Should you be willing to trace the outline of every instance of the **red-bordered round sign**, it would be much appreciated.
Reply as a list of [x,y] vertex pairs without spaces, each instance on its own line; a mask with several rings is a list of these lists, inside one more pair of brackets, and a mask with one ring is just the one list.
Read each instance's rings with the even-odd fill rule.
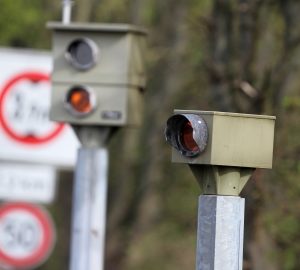
[[40,82],[45,82],[49,83],[50,79],[48,75],[42,73],[36,72],[26,72],[17,75],[9,80],[4,87],[0,96],[0,122],[5,132],[9,137],[18,142],[28,144],[41,144],[46,143],[52,140],[60,134],[64,128],[64,124],[55,124],[54,129],[40,137],[38,136],[19,134],[12,126],[9,121],[5,116],[5,108],[4,104],[8,95],[14,88],[17,84],[23,81]]
[[1,264],[20,269],[32,268],[39,265],[45,261],[49,256],[53,248],[55,240],[55,233],[53,223],[46,211],[40,207],[26,203],[8,203],[0,207],[0,266]]

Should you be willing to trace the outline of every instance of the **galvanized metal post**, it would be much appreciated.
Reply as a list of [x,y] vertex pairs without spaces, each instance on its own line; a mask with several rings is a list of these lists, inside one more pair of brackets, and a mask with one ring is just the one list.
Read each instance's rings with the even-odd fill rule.
[[63,7],[62,12],[62,22],[65,24],[69,24],[71,21],[71,14],[73,2],[72,0],[62,0]]
[[238,196],[201,195],[199,198],[198,217],[197,249],[196,256],[196,270],[242,270],[243,250],[244,218],[244,199]]
[[70,270],[102,270],[104,267],[105,233],[106,217],[107,182],[108,152],[106,148],[85,148],[79,149],[74,182],[73,201],[72,231],[71,252],[71,257]]

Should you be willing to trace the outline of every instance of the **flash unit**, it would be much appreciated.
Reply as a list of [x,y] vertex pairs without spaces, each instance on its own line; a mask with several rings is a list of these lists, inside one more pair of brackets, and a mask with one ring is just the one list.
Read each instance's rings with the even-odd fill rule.
[[206,124],[204,120],[201,116],[193,114],[178,114],[173,116],[168,119],[166,128],[165,133],[166,140],[176,149],[183,155],[187,157],[194,157],[198,155],[204,151],[206,147],[208,139],[208,129]]
[[73,86],[67,93],[67,95],[65,101],[65,106],[68,111],[72,114],[76,116],[85,116],[91,113],[94,109],[96,104],[95,97],[91,89],[89,89],[83,86]]

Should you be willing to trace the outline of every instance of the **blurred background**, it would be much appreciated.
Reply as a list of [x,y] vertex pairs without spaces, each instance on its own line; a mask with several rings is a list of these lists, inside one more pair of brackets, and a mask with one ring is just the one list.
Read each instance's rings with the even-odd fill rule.
[[[165,121],[175,108],[180,109],[213,110],[273,115],[277,116],[273,170],[257,170],[242,193],[246,200],[244,263],[244,270],[300,270],[300,89],[300,1],[295,0],[128,0],[75,0],[72,21],[134,23],[145,27],[149,30],[147,55],[148,83],[145,95],[144,122],[139,129],[123,129],[116,133],[110,144],[110,159],[106,264],[106,270],[195,269],[197,197],[202,193],[187,165],[171,164],[170,149],[164,138]],[[51,50],[51,33],[45,26],[47,21],[61,21],[61,0],[0,0],[0,46]],[[60,171],[57,199],[50,209],[56,224],[58,240],[53,255],[39,270],[67,269],[69,257],[69,234],[72,188],[72,172]]]

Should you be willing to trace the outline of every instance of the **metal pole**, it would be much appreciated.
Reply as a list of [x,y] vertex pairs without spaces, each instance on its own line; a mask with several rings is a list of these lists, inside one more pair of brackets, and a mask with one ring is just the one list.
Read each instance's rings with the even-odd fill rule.
[[71,20],[71,13],[72,9],[73,1],[69,0],[64,0],[62,1],[63,7],[62,20],[63,24],[69,24]]
[[79,150],[76,169],[73,196],[72,236],[71,247],[71,257],[70,270],[103,270],[104,266],[105,235],[106,215],[107,181],[108,153],[107,148],[81,148]]
[[199,197],[198,218],[197,249],[196,256],[196,270],[242,270],[243,248],[244,220],[244,207],[245,203],[244,199],[237,196],[228,196],[202,195]]

